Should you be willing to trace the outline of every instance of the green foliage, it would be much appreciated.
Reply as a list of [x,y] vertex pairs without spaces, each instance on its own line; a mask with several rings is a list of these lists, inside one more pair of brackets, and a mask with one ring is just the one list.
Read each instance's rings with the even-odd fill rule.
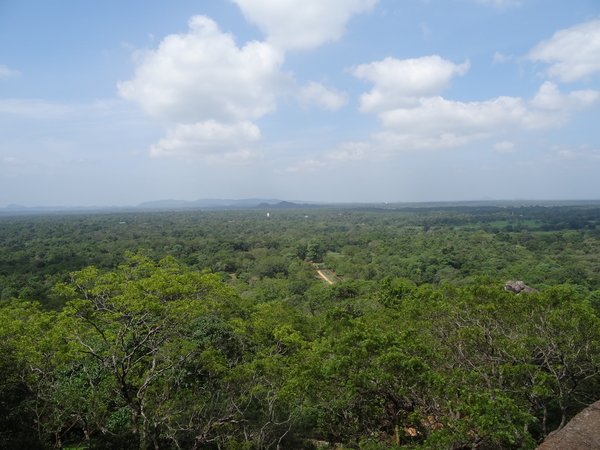
[[[406,208],[402,210],[311,211],[309,220],[297,211],[282,212],[268,221],[259,213],[234,211],[0,219],[0,371],[0,448],[165,448],[243,449],[345,447],[375,450],[398,448],[448,449],[452,448],[531,449],[587,405],[600,398],[600,298],[598,210],[594,207]],[[522,279],[542,292],[516,295],[502,288],[505,279]],[[337,273],[333,286],[319,279],[312,260]]]

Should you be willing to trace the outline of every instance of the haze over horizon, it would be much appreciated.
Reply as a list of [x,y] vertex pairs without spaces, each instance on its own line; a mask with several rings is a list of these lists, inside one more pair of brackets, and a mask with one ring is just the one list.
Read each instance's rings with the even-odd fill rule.
[[0,8],[0,120],[0,209],[11,203],[28,206],[127,206],[155,200],[276,198],[331,202],[457,201],[483,199],[600,199],[600,3],[596,0],[445,0],[283,0],[149,1],[86,3],[73,0],[6,0]]

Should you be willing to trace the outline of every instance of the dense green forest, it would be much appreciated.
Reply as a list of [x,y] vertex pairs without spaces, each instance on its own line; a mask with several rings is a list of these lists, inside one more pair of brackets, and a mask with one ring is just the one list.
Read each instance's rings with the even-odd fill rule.
[[[0,448],[179,449],[212,449],[227,450],[324,448],[385,449],[531,449],[600,395],[600,204],[521,206],[511,204],[285,210],[241,210],[0,217]],[[503,289],[506,280],[521,280],[540,292],[516,294]]]

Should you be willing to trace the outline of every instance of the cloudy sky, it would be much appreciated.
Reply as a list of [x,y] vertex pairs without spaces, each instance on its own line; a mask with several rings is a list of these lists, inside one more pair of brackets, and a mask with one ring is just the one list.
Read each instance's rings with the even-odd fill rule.
[[258,0],[141,0],[89,2],[78,0],[0,0],[0,205],[134,205],[148,200],[252,197],[341,202],[445,201],[482,199],[600,199],[600,3],[596,0]]

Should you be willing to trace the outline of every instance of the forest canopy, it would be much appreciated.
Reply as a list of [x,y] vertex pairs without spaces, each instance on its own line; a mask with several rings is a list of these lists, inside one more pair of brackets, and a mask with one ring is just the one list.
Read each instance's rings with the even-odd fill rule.
[[[244,449],[334,447],[360,448],[489,449],[531,449],[586,406],[600,398],[600,251],[600,206],[571,206],[552,207],[480,207],[380,209],[331,209],[271,212],[269,218],[261,211],[202,211],[0,218],[0,365],[5,378],[0,386],[0,448],[173,448]],[[523,280],[539,292],[517,294],[503,289],[506,280]]]

